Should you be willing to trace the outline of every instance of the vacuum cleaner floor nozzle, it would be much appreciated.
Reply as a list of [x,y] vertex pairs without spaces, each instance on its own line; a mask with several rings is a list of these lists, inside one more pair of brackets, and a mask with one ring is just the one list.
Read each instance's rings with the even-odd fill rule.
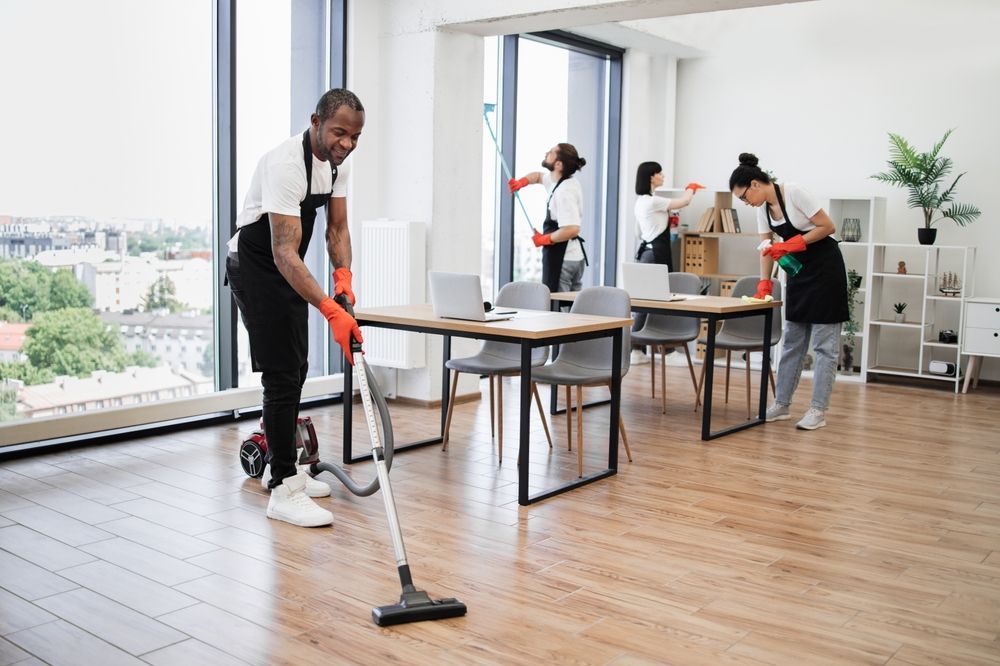
[[412,622],[443,619],[464,616],[467,611],[465,604],[454,598],[435,600],[431,599],[424,591],[415,590],[403,592],[401,596],[399,603],[380,607],[373,608],[372,615],[374,622],[380,626],[387,626]]

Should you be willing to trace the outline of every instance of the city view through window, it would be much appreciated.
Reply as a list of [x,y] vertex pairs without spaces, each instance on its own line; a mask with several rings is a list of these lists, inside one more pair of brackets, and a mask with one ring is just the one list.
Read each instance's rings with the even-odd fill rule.
[[[0,422],[128,406],[214,391],[212,232],[212,3],[190,0],[169,3],[125,0],[96,2],[11,0],[0,4],[0,87],[4,100],[0,129],[0,329]],[[115,21],[93,20],[96,15],[115,17]]]

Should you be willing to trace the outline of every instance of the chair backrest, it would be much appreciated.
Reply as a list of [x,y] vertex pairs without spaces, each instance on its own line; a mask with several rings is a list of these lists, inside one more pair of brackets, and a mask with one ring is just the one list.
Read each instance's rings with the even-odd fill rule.
[[[576,298],[571,308],[570,313],[599,315],[626,318],[631,317],[631,301],[626,290],[613,287],[598,286],[583,289]],[[609,370],[613,343],[609,337],[573,342],[561,346],[558,359],[595,370]],[[623,329],[623,338],[621,360],[621,372],[624,377],[629,368],[630,342],[630,327],[626,325]]]
[[[496,306],[511,308],[539,310],[548,311],[551,305],[550,290],[545,284],[538,282],[519,281],[508,283],[502,286],[496,298]],[[504,358],[520,360],[520,345],[512,343],[505,343],[493,341],[484,341],[482,351]],[[538,365],[544,363],[549,353],[549,347],[536,347],[532,352],[532,365]]]
[[[700,329],[700,319],[696,317],[686,317],[675,315],[650,314],[643,329],[644,333],[657,336],[664,340],[692,340],[698,337]],[[701,278],[695,274],[684,272],[670,272],[669,277],[671,292],[681,294],[699,294],[701,289]]]
[[[724,320],[720,332],[724,331],[728,334],[757,340],[759,343],[763,316]],[[732,296],[738,298],[744,295],[753,296],[756,292],[760,278],[756,276],[747,276],[739,279],[733,289]],[[772,318],[771,345],[777,344],[781,337],[783,324],[782,309],[776,309]],[[776,301],[782,299],[782,284],[774,279],[772,295]]]

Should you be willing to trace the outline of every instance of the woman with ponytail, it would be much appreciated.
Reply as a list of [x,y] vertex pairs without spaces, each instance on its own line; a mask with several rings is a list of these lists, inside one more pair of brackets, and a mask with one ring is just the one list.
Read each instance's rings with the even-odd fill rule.
[[813,430],[826,425],[825,417],[836,374],[841,325],[848,318],[847,281],[845,265],[837,241],[832,237],[836,230],[833,222],[811,193],[794,183],[778,183],[758,166],[758,159],[754,154],[744,153],[739,155],[739,165],[732,173],[729,184],[732,195],[757,210],[757,227],[763,241],[773,241],[775,234],[779,239],[762,250],[760,261],[761,278],[755,298],[771,295],[772,283],[770,278],[774,262],[786,254],[793,254],[801,266],[797,273],[788,275],[785,302],[785,324],[781,359],[778,371],[775,401],[766,413],[766,422],[791,419],[789,407],[800,378],[810,338],[815,359],[811,406],[796,426],[801,429]]

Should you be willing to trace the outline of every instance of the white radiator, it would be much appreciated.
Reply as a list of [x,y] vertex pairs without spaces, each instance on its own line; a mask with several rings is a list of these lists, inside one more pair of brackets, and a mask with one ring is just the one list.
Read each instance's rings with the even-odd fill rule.
[[[352,225],[353,272],[354,276],[353,284],[360,309],[382,306],[418,304],[426,302],[425,290],[426,270],[425,223],[378,219]],[[425,346],[422,334],[404,332],[380,328],[367,327],[363,330],[366,361],[371,365],[401,369],[425,367]]]

